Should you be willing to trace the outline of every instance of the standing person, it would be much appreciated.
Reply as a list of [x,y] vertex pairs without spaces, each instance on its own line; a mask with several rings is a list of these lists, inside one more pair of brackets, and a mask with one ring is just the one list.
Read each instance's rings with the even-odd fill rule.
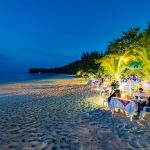
[[132,79],[134,81],[136,81],[136,77],[135,74],[133,74]]
[[99,72],[98,74],[97,72],[95,76],[96,80],[100,80]]
[[137,90],[141,88],[142,88],[142,82],[139,82],[137,86]]
[[116,80],[115,80],[111,83],[112,91],[111,93],[115,91],[114,90],[116,85]]
[[114,90],[119,90],[120,87],[119,82],[120,81],[116,81],[115,85]]
[[99,87],[101,87],[104,81],[104,79],[102,78],[100,78]]
[[104,82],[104,78],[102,76],[101,80],[102,84]]

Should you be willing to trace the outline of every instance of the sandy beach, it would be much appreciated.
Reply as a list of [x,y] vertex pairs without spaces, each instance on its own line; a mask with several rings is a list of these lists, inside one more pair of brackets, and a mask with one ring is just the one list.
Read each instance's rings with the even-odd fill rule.
[[91,90],[86,84],[85,80],[74,78],[76,79],[67,79],[50,82],[47,80],[21,83],[11,84],[5,84],[0,86],[0,150],[138,150],[149,150],[150,144],[150,115],[148,115],[141,121],[136,119],[131,123],[126,115],[122,113],[116,113],[112,116],[111,112],[102,106],[101,100],[98,91]]

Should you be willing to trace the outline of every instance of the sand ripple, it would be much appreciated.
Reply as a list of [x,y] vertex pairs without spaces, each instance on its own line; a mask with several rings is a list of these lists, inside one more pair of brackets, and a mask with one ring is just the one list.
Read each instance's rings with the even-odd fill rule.
[[99,102],[99,92],[91,91],[86,85],[72,84],[65,84],[64,82],[59,84],[39,83],[26,83],[3,86],[0,89],[1,96],[0,101],[0,149],[5,150],[62,150],[60,149],[69,150],[108,150],[121,150],[119,149],[134,150],[141,149],[148,150],[150,146],[150,123],[146,120],[150,120],[148,115],[145,121],[140,122],[136,120],[132,123],[129,122],[129,118],[122,114],[115,114],[114,118],[109,111],[101,108]]

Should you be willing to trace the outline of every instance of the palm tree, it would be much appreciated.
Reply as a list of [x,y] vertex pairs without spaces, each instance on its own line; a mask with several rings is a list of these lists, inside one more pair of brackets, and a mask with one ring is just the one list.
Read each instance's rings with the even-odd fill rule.
[[118,62],[118,57],[117,59],[116,55],[110,54],[105,56],[101,59],[96,61],[98,62],[97,63],[101,64],[100,65],[100,68],[103,68],[104,73],[107,74],[108,74],[113,77],[116,77],[117,66]]
[[97,63],[99,63],[101,68],[102,67],[104,70],[104,72],[112,77],[112,79],[118,80],[121,76],[121,74],[125,72],[126,70],[127,67],[128,69],[130,62],[133,60],[134,56],[132,55],[127,54],[130,52],[126,51],[125,53],[121,55],[122,54],[109,54],[105,55],[102,59],[98,60],[97,59]]
[[148,81],[148,79],[150,75],[150,50],[146,48],[142,47],[137,47],[139,48],[134,48],[133,50],[133,54],[137,56],[137,58],[141,63],[143,75]]

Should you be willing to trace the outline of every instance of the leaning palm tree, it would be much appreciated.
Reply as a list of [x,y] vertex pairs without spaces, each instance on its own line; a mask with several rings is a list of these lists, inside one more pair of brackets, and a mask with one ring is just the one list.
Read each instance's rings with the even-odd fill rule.
[[111,54],[105,55],[102,59],[98,60],[97,59],[97,63],[98,63],[101,65],[99,66],[103,68],[105,73],[109,74],[112,78],[113,79],[118,80],[120,78],[121,74],[125,72],[128,67],[130,63],[135,57],[136,56],[130,55],[129,56],[129,51],[124,52],[126,53],[120,54]]
[[115,54],[110,54],[105,56],[101,59],[96,61],[98,62],[97,63],[101,64],[100,65],[100,68],[103,68],[104,74],[108,74],[113,77],[116,78],[117,76],[116,75],[117,71],[117,67],[118,63],[119,60]]

